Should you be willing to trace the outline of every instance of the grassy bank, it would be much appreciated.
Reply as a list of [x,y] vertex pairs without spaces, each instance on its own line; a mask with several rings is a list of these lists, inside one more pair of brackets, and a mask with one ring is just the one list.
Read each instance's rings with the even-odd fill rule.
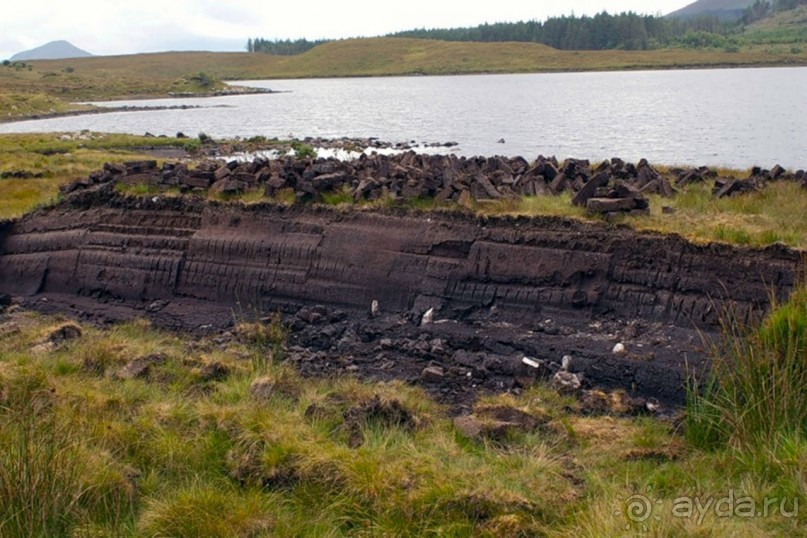
[[[802,434],[786,428],[772,432],[773,444],[743,443],[738,431],[705,446],[697,440],[694,424],[637,417],[580,415],[576,400],[561,396],[539,384],[518,395],[483,396],[474,406],[475,415],[506,413],[524,418],[532,426],[470,434],[451,419],[448,410],[417,388],[398,383],[366,384],[347,376],[321,380],[302,379],[283,360],[281,326],[239,324],[233,336],[185,339],[136,321],[103,330],[60,319],[19,312],[0,318],[0,518],[1,536],[163,536],[186,537],[332,536],[683,536],[805,536],[807,497],[807,446]],[[732,498],[730,516],[722,515],[714,504]],[[768,512],[748,518],[748,502]],[[723,418],[736,420],[738,413],[727,408]],[[694,510],[695,497],[709,509]]]
[[791,65],[807,65],[807,50],[753,43],[731,52],[720,49],[668,49],[652,51],[561,51],[543,45],[527,43],[465,43],[397,38],[367,38],[329,42],[297,56],[275,56],[257,53],[218,53],[198,52],[164,53],[30,62],[30,70],[0,67],[0,121],[72,109],[74,101],[142,97],[160,97],[178,93],[205,94],[222,87],[221,80],[404,75],[421,74],[515,73],[571,71]]
[[[640,230],[679,234],[697,243],[718,242],[751,246],[764,246],[780,243],[807,251],[807,213],[803,210],[807,205],[807,191],[794,182],[770,183],[764,190],[746,195],[719,199],[713,197],[707,184],[689,185],[673,198],[666,198],[656,195],[650,197],[651,215],[625,218],[620,222]],[[570,194],[560,196],[527,198],[515,202],[509,201],[488,205],[480,209],[484,212],[494,214],[525,215],[560,215],[583,219],[591,219],[582,208],[573,207]],[[735,170],[734,175],[741,177],[747,173]],[[670,208],[665,212],[664,207]]]
[[0,135],[0,219],[16,218],[40,205],[56,201],[59,191],[59,186],[87,176],[91,171],[102,169],[104,162],[119,162],[150,158],[150,152],[156,149],[171,149],[184,150],[198,147],[198,140],[90,133],[68,134]]
[[[673,198],[651,197],[651,212],[649,216],[632,217],[622,222],[637,229],[679,234],[697,242],[715,241],[740,245],[763,246],[778,243],[801,249],[807,249],[807,191],[794,182],[772,182],[764,190],[731,198],[717,199],[712,196],[708,184],[691,184]],[[161,149],[196,150],[201,143],[196,139],[177,139],[89,133],[75,135],[56,134],[0,135],[0,219],[15,218],[36,207],[57,200],[59,186],[88,175],[91,171],[100,169],[104,162],[118,162],[151,158],[150,152]],[[456,210],[468,210],[490,215],[555,215],[594,220],[598,218],[586,215],[585,210],[572,206],[569,194],[556,196],[539,196],[493,203],[477,204]],[[337,206],[350,206],[354,204],[351,194],[337,192],[325,196],[325,203]],[[250,203],[268,200],[261,191],[252,191],[228,200]],[[144,186],[133,186],[123,190],[131,194],[159,194]],[[293,204],[294,193],[281,192],[274,201]],[[425,209],[435,205],[434,201],[419,201],[413,205]],[[744,177],[748,171],[724,171],[720,173]],[[271,147],[274,141],[263,141],[261,147]],[[248,145],[249,141],[240,141],[240,145]],[[673,208],[665,213],[663,207]],[[216,200],[221,196],[211,195]]]

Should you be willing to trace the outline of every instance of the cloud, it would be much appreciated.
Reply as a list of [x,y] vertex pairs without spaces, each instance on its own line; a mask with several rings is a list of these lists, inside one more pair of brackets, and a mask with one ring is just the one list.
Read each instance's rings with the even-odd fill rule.
[[78,46],[95,54],[125,54],[149,51],[203,49],[213,47],[228,47],[216,50],[239,50],[249,37],[314,39],[380,35],[413,28],[466,26],[489,22],[542,19],[553,15],[595,13],[606,9],[612,12],[631,10],[643,12],[668,12],[688,4],[688,0],[574,0],[553,3],[518,0],[499,0],[495,3],[418,0],[388,3],[366,0],[309,0],[304,4],[271,2],[266,0],[139,0],[75,0],[71,2],[54,2],[50,0],[29,0],[15,3],[13,13],[5,16],[3,36],[0,40],[0,57],[7,57],[17,52],[58,39],[66,39]]

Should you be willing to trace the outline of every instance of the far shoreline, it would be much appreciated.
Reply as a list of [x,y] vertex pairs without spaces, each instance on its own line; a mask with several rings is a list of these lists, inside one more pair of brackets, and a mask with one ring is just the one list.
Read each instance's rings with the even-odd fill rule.
[[[115,107],[108,107],[98,106],[86,103],[71,103],[71,105],[87,106],[92,108],[67,110],[58,112],[39,113],[26,116],[20,116],[11,118],[5,117],[0,117],[0,124],[10,124],[30,121],[45,120],[58,118],[126,112],[144,112],[166,110],[186,110],[212,108],[227,108],[229,105],[179,105],[139,106],[126,105]],[[202,99],[216,97],[284,93],[269,89],[244,86],[237,86],[244,91],[230,91],[226,90],[196,94],[190,93],[171,93],[164,95],[130,96],[124,96],[94,100],[94,102],[135,101],[145,101],[169,99]]]
[[[93,102],[138,101],[177,99],[202,99],[214,97],[286,93],[286,92],[246,85],[242,82],[261,80],[301,80],[381,78],[455,77],[489,75],[493,76],[555,74],[600,73],[717,70],[732,69],[807,68],[807,61],[788,63],[769,63],[765,62],[744,64],[724,63],[715,63],[652,66],[644,65],[592,68],[575,68],[571,67],[521,71],[461,71],[442,73],[418,72],[398,73],[292,76],[279,75],[267,78],[226,79],[222,81],[232,88],[238,88],[237,91],[222,90],[211,92],[192,93],[192,92],[156,94],[110,96],[93,100]],[[214,108],[209,106],[182,105],[103,107],[95,107],[83,110],[77,109],[59,112],[39,113],[25,116],[7,117],[0,117],[0,124],[9,124],[30,121],[120,112],[145,112],[150,111],[207,108]],[[81,103],[70,103],[74,105]]]

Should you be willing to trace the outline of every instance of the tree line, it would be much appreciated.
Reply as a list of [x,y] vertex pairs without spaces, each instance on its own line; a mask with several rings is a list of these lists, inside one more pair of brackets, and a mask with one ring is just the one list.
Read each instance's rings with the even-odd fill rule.
[[310,41],[306,39],[287,40],[269,40],[261,38],[249,38],[246,48],[248,52],[256,52],[277,55],[282,55],[286,56],[300,54],[307,51],[320,44],[327,42],[327,40],[318,40]]
[[715,46],[722,47],[730,44],[730,36],[741,31],[743,26],[772,15],[777,12],[792,9],[801,4],[807,4],[807,0],[759,0],[745,10],[742,18],[736,21],[721,21],[716,15],[704,15],[688,18],[667,17],[651,15],[640,15],[633,12],[614,14],[603,12],[593,16],[563,16],[550,18],[543,22],[533,20],[510,23],[483,24],[475,27],[444,29],[419,29],[391,34],[388,37],[403,37],[459,41],[497,42],[505,41],[534,42],[565,50],[607,50],[611,49],[642,50],[663,48],[673,46],[701,47]]
[[[792,9],[802,4],[807,4],[807,0],[757,0],[754,4],[744,10],[742,18],[735,21],[721,21],[716,15],[705,15],[688,18],[674,18],[652,15],[640,15],[634,12],[614,14],[603,12],[593,16],[568,16],[552,17],[543,22],[537,20],[484,24],[473,27],[441,29],[417,29],[389,34],[385,37],[402,37],[453,41],[498,42],[508,41],[541,43],[561,50],[648,50],[674,46],[697,47],[727,47],[732,45],[731,35],[740,32],[743,26],[768,17],[777,12]],[[281,55],[301,54],[328,40],[309,41],[305,39],[289,40],[270,40],[256,38],[248,40],[247,51]]]
[[685,20],[676,18],[669,19],[651,15],[640,15],[633,12],[625,12],[613,15],[605,12],[592,16],[563,16],[550,18],[543,22],[533,20],[510,23],[483,24],[475,27],[446,29],[420,29],[391,34],[390,37],[404,37],[459,41],[497,42],[510,41],[542,43],[558,49],[571,50],[604,50],[611,49],[642,50],[670,46],[689,32],[719,33],[722,24],[716,16],[703,16]]

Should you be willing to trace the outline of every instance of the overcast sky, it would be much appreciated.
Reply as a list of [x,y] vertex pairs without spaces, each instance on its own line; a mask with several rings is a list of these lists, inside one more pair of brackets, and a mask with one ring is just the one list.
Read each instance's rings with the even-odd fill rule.
[[467,26],[490,22],[544,19],[550,16],[570,14],[581,15],[606,11],[613,13],[632,10],[641,13],[664,14],[689,4],[694,0],[575,0],[557,1],[523,0],[468,1],[402,0],[387,2],[376,0],[314,0],[298,1],[250,0],[79,0],[11,0],[4,10],[0,27],[0,59],[56,39],[64,39],[93,54],[104,55],[179,50],[243,51],[248,37],[307,39],[375,36],[406,29]]

